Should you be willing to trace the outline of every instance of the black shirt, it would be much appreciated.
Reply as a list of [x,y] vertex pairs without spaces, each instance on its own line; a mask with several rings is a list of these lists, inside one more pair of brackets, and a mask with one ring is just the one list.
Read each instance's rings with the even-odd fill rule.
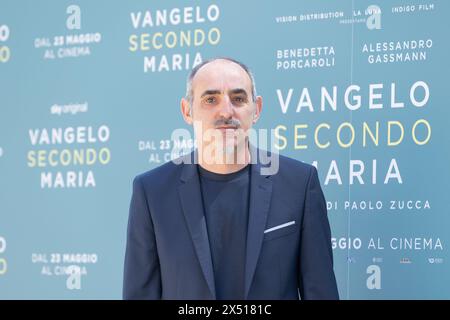
[[224,300],[245,299],[245,274],[246,246],[250,188],[250,164],[244,168],[231,174],[219,174],[208,171],[198,165],[204,209],[208,231],[214,274],[217,299]]

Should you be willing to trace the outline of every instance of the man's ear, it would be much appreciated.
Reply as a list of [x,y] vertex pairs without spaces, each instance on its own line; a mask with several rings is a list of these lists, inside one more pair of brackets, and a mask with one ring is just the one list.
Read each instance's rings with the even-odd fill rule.
[[256,98],[255,105],[255,112],[253,116],[253,123],[255,124],[258,120],[260,116],[262,109],[262,98],[261,96],[257,96]]
[[192,116],[192,111],[191,107],[192,107],[188,100],[184,98],[182,98],[181,101],[181,110],[183,117],[183,118],[187,124],[192,125],[193,121]]

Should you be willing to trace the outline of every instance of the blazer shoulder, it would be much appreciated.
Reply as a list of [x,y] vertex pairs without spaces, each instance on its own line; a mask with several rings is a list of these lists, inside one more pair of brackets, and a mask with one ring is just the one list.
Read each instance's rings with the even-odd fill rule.
[[134,182],[139,181],[146,187],[150,187],[156,184],[160,186],[165,182],[173,182],[175,178],[179,176],[179,171],[182,165],[178,165],[170,161],[166,163],[155,168],[142,173],[137,175],[134,179]]
[[279,155],[280,170],[287,172],[299,174],[303,176],[308,176],[318,170],[313,166],[313,165],[305,163],[305,162],[285,156],[281,155]]
[[318,179],[317,169],[312,165],[299,160],[284,156],[280,155],[279,158],[279,168],[277,174],[273,175],[273,180],[276,181],[281,182],[283,185],[293,189],[298,189],[302,186],[306,186],[313,180]]

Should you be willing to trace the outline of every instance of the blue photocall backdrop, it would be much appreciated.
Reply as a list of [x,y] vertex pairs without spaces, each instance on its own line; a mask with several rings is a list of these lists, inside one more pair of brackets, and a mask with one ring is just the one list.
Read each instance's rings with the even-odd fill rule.
[[341,299],[449,299],[450,225],[448,189],[450,154],[449,115],[449,1],[406,1],[255,1],[25,1],[1,0],[0,5],[0,299],[120,299],[128,213],[132,179],[136,175],[169,161],[175,142],[171,133],[178,128],[191,129],[183,122],[179,107],[188,73],[199,62],[215,56],[229,56],[247,63],[255,74],[257,90],[264,100],[262,117],[255,128],[272,130],[276,140],[270,142],[277,152],[316,165],[326,198],[331,228],[336,277]]

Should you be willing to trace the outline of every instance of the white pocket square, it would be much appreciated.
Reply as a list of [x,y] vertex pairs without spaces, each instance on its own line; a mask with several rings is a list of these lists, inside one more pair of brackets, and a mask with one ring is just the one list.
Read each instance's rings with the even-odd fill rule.
[[291,225],[295,224],[295,221],[291,221],[286,223],[270,228],[265,230],[264,233],[268,233],[279,229],[284,228]]

